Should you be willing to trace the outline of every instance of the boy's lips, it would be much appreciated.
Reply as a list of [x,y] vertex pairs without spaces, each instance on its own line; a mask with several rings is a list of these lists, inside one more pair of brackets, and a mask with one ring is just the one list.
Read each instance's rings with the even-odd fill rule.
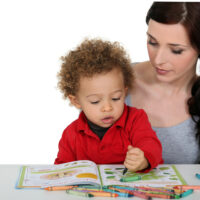
[[105,124],[112,124],[113,122],[113,117],[109,116],[110,117],[106,117],[102,119],[102,122]]

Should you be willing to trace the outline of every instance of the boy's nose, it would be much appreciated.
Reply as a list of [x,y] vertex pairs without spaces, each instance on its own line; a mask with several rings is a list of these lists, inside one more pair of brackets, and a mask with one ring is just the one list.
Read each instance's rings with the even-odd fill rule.
[[112,110],[112,105],[109,103],[105,103],[103,106],[102,111],[104,112],[108,112]]

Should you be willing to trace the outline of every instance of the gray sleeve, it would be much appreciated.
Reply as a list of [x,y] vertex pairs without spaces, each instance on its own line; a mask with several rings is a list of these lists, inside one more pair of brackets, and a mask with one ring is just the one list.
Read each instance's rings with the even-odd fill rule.
[[[129,93],[126,97],[125,101],[126,105],[131,106],[132,106],[131,101],[131,97]],[[132,67],[133,67],[138,63],[140,62],[134,62],[133,64],[132,62]]]

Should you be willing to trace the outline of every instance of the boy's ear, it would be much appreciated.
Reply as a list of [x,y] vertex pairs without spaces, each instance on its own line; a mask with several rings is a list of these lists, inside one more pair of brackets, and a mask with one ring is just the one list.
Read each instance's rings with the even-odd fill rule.
[[80,105],[78,100],[76,96],[72,95],[68,95],[68,97],[70,101],[71,104],[74,105],[77,109],[81,109],[81,105]]

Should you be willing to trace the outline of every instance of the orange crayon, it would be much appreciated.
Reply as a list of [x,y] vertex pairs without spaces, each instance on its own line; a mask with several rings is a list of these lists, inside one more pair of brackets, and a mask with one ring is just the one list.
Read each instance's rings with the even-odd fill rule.
[[174,189],[187,190],[191,189],[196,190],[200,190],[200,185],[177,185],[173,186]]
[[87,193],[93,195],[95,197],[118,197],[119,195],[115,193],[103,191],[104,190],[95,189],[97,190],[93,189],[92,190],[90,189],[85,188],[85,189],[77,187],[78,188],[74,188],[74,191],[78,191]]
[[71,189],[76,187],[78,186],[54,186],[45,188],[44,189],[48,191],[52,191],[65,190]]
[[149,194],[145,194],[151,197],[159,198],[168,199],[172,199],[173,197],[173,196],[166,194],[159,194],[147,193]]
[[118,197],[118,194],[114,193],[101,191],[97,192],[93,191],[88,192],[93,195],[95,197]]

